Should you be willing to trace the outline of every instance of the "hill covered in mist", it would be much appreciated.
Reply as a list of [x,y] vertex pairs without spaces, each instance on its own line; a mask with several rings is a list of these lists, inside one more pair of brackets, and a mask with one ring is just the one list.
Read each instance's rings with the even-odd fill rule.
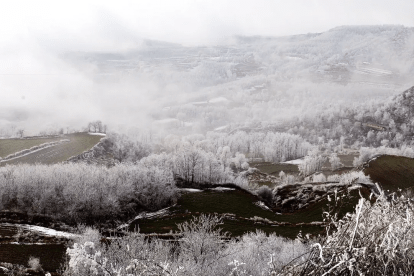
[[[410,77],[414,74],[414,28],[391,26],[345,26],[332,29],[326,32],[282,37],[231,37],[224,45],[191,47],[158,41],[142,40],[136,48],[123,52],[70,52],[59,55],[57,63],[52,64],[71,72],[63,78],[51,78],[44,81],[36,80],[38,85],[30,89],[51,91],[46,104],[37,98],[38,105],[21,104],[17,101],[3,110],[1,125],[9,127],[13,125],[37,131],[33,122],[39,122],[51,129],[62,123],[64,127],[81,128],[85,123],[80,121],[100,119],[108,124],[109,128],[127,131],[133,126],[154,131],[164,130],[168,133],[201,133],[213,130],[221,131],[253,126],[282,125],[286,119],[311,117],[323,110],[334,110],[338,107],[348,107],[374,101],[381,101],[402,91],[412,85]],[[77,115],[70,114],[71,107],[76,107]],[[27,104],[30,97],[26,97]]]

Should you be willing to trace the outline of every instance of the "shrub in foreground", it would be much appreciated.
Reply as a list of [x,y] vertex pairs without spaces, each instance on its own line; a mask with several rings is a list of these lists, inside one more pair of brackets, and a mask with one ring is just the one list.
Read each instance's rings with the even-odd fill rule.
[[339,220],[334,216],[327,216],[331,229],[328,228],[328,234],[321,242],[313,244],[309,260],[300,266],[291,266],[285,269],[283,274],[294,275],[300,272],[300,275],[414,275],[414,251],[413,204],[412,200],[402,197],[388,199],[382,194],[377,200],[375,204],[371,204],[368,200],[361,198],[354,214],[348,214],[343,218]]
[[[179,226],[182,238],[176,245],[155,239],[150,242],[141,235],[135,233],[114,241],[108,248],[92,242],[76,243],[73,249],[67,249],[70,256],[70,275],[414,275],[414,231],[413,224],[414,208],[412,200],[404,197],[387,198],[382,193],[373,204],[361,197],[354,213],[338,219],[336,215],[325,214],[325,220],[328,224],[326,236],[319,237],[313,241],[308,239],[305,243],[298,240],[289,241],[273,235],[267,236],[261,232],[245,234],[239,241],[233,240],[223,241],[224,236],[215,227],[221,223],[220,219],[204,216]],[[77,266],[87,270],[78,273]]]

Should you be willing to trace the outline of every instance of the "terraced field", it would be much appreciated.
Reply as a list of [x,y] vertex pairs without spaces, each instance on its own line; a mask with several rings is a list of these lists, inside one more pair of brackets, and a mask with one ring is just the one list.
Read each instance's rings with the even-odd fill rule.
[[[33,164],[37,163],[48,164],[53,164],[62,162],[73,156],[79,155],[83,152],[88,150],[98,143],[103,136],[97,135],[91,135],[87,133],[73,133],[75,134],[70,134],[48,141],[44,138],[34,139],[27,139],[28,142],[24,143],[25,139],[20,140],[18,139],[8,139],[0,140],[0,148],[9,148],[3,151],[12,153],[18,151],[19,148],[24,149],[30,148],[30,145],[38,145],[53,141],[57,141],[68,138],[69,142],[64,142],[54,146],[45,148],[23,156],[7,161],[0,162],[0,165],[24,163]],[[21,148],[25,145],[25,148]]]

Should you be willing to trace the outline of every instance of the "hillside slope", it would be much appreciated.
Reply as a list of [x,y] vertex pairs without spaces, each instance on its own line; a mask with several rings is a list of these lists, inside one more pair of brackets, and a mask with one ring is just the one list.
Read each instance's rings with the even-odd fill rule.
[[88,72],[92,81],[102,84],[109,84],[123,76],[122,82],[154,80],[158,88],[152,93],[154,101],[150,119],[157,123],[156,128],[166,127],[170,132],[179,134],[202,130],[226,129],[227,126],[237,125],[250,127],[277,123],[296,116],[301,117],[307,113],[312,114],[320,110],[326,110],[333,104],[347,106],[358,103],[385,99],[409,86],[414,72],[414,29],[401,26],[343,26],[321,33],[281,37],[235,37],[226,45],[199,47],[187,47],[175,44],[146,42],[142,48],[124,53],[67,53],[63,58],[81,71],[93,67],[93,73]]
[[[53,164],[65,161],[71,157],[79,155],[83,152],[88,150],[98,143],[103,136],[97,135],[91,135],[87,133],[75,133],[73,134],[68,134],[61,137],[57,140],[65,139],[69,140],[68,142],[60,143],[54,146],[44,148],[22,156],[17,158],[0,162],[0,165],[25,163],[32,164],[38,163],[43,164]],[[5,140],[0,140],[0,144],[9,145],[13,149],[17,149],[20,144],[20,140]],[[39,144],[43,144],[43,139],[37,139],[40,140]],[[14,145],[16,142],[17,146]]]
[[10,154],[24,150],[36,146],[46,143],[58,141],[62,139],[61,137],[47,137],[43,138],[23,139],[0,139],[0,158],[4,158]]
[[385,191],[395,192],[399,189],[405,190],[414,187],[414,159],[412,158],[397,156],[384,155],[376,158],[370,161],[366,165],[364,169],[364,173],[370,177],[374,183],[379,183]]

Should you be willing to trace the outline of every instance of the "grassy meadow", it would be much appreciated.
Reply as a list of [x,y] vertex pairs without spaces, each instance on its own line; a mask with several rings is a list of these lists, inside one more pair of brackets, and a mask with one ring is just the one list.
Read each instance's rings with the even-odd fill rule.
[[[222,215],[225,217],[224,222],[220,227],[225,231],[229,232],[231,236],[240,236],[248,232],[255,232],[257,229],[269,234],[274,233],[280,236],[288,238],[295,239],[301,230],[302,233],[318,234],[323,231],[323,227],[318,225],[312,225],[311,223],[317,221],[321,222],[323,219],[323,212],[334,208],[342,214],[353,211],[359,199],[359,192],[355,190],[346,195],[336,207],[333,201],[329,202],[326,197],[319,201],[293,213],[276,214],[273,210],[266,210],[254,204],[260,199],[256,196],[242,190],[222,191],[207,190],[202,192],[194,192],[184,193],[178,200],[176,205],[169,209],[169,214],[158,218],[150,219],[140,219],[133,222],[130,226],[130,231],[139,228],[141,233],[160,233],[164,234],[177,230],[176,224],[181,223],[192,218],[194,216],[199,216],[201,213]],[[253,221],[254,216],[269,220],[276,223],[271,223],[261,220]],[[369,196],[369,193],[363,189],[361,191],[364,196]]]
[[71,141],[67,142],[64,142],[54,146],[42,149],[37,151],[9,161],[0,162],[1,165],[22,163],[31,164],[39,163],[42,164],[54,164],[65,161],[71,157],[76,156],[88,150],[98,143],[103,136],[97,135],[91,135],[87,133],[75,133],[69,134],[56,138],[21,139],[0,139],[0,153],[9,153],[4,155],[5,156],[12,153],[38,145],[49,142],[60,141],[58,140],[67,139]]
[[58,137],[48,137],[46,138],[20,139],[16,138],[10,139],[0,139],[0,157],[3,158],[10,154],[27,149],[31,148],[31,147],[46,143],[59,141],[60,140],[64,138]]

